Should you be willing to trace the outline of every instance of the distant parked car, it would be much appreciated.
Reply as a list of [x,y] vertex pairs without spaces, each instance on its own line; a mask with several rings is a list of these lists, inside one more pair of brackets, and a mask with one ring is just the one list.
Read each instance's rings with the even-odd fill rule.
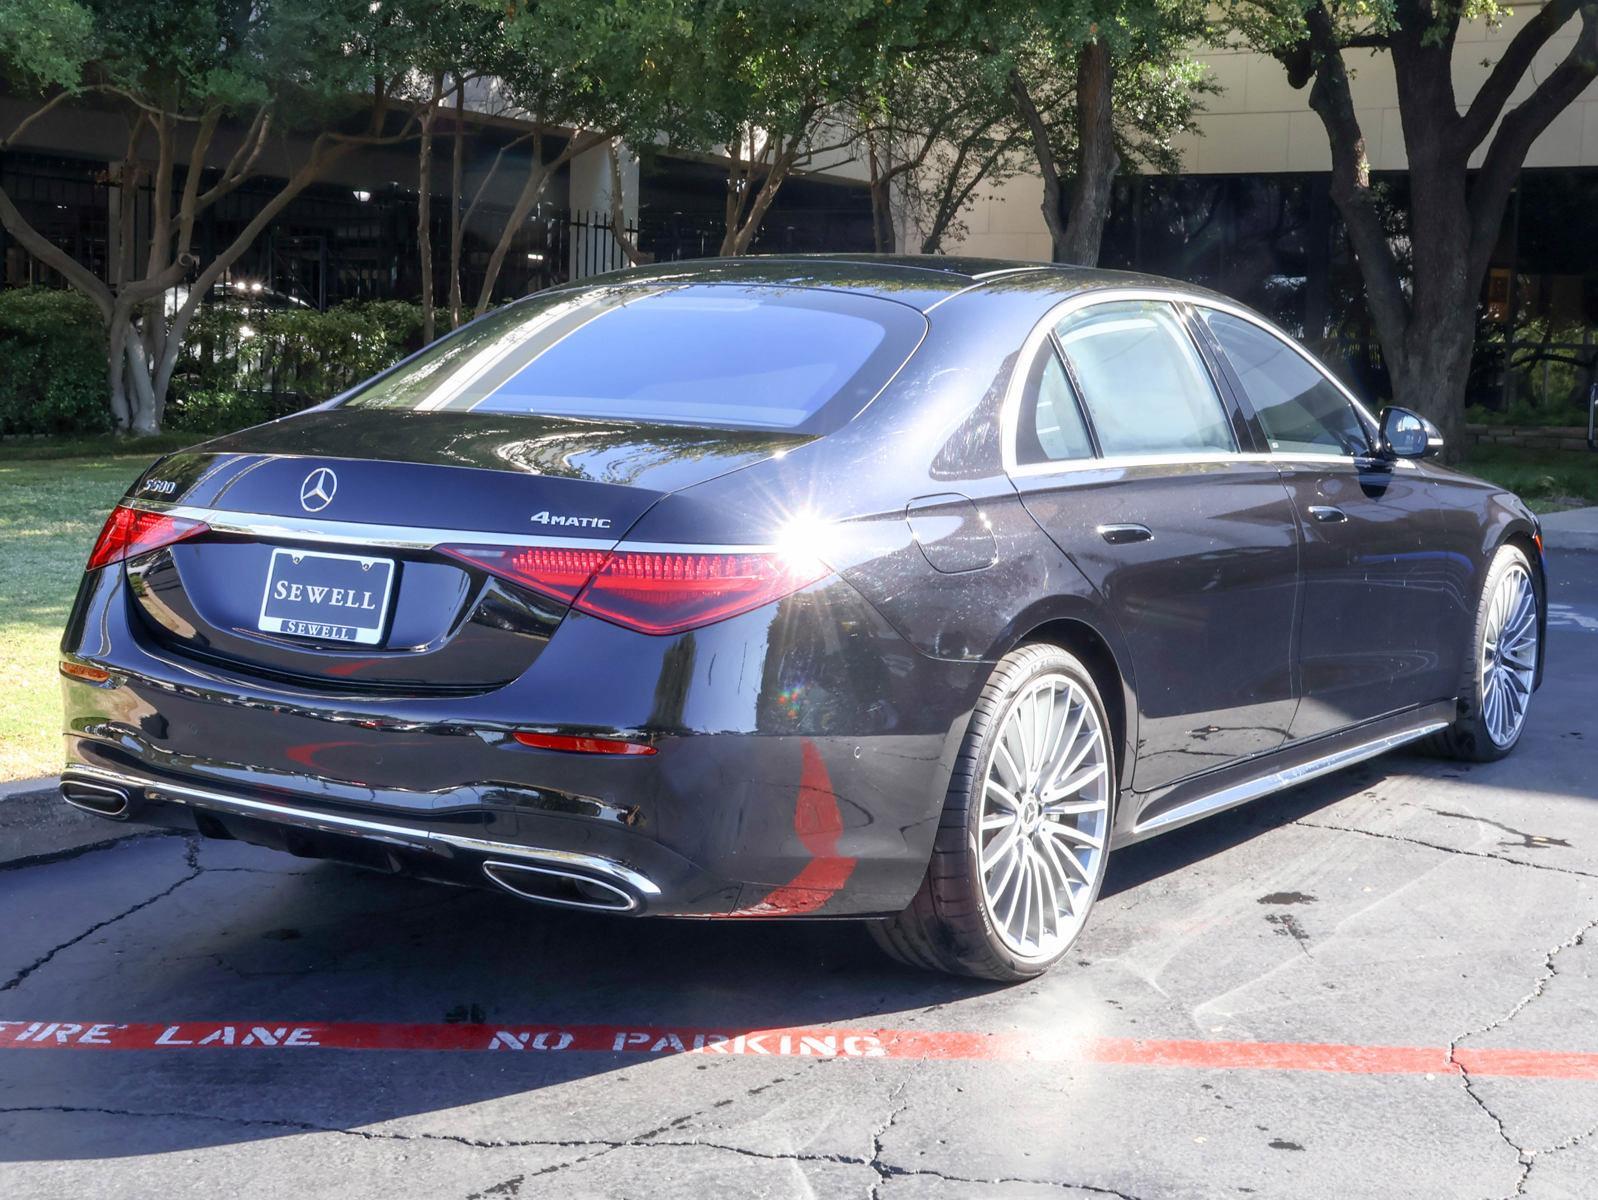
[[1066,953],[1098,895],[1110,850],[1421,738],[1478,761],[1515,748],[1541,668],[1544,581],[1538,521],[1514,495],[1429,462],[1440,438],[1417,414],[1391,407],[1377,420],[1279,329],[1221,296],[1155,278],[963,259],[820,258],[728,260],[639,270],[542,293],[475,322],[328,405],[165,457],[136,481],[96,542],[64,640],[68,802],[101,814],[449,881],[490,885],[543,903],[642,915],[866,918],[891,954],[923,967],[1006,981],[1037,975]]

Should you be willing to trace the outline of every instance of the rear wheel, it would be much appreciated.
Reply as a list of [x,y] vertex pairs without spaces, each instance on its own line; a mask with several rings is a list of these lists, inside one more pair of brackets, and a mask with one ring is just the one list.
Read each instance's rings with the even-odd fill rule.
[[1462,713],[1455,723],[1434,738],[1434,747],[1451,756],[1472,761],[1491,761],[1506,756],[1518,743],[1524,727],[1535,680],[1539,645],[1539,598],[1535,577],[1526,554],[1517,546],[1506,544],[1498,549],[1486,577],[1460,687]]
[[1082,929],[1104,878],[1115,790],[1116,765],[1106,712],[1093,680],[1079,661],[1058,647],[1039,644],[1020,648],[1000,661],[977,704],[951,782],[927,874],[911,905],[899,915],[873,925],[873,937],[894,957],[916,967],[1001,981],[1034,978],[1063,956]]

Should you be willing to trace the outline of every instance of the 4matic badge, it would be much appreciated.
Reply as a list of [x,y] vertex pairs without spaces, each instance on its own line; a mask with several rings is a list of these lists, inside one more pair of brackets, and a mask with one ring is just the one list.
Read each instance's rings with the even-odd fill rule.
[[530,519],[532,523],[550,525],[604,529],[610,528],[612,523],[610,519],[590,516],[574,516],[559,514],[552,514],[547,510],[542,510],[532,515]]

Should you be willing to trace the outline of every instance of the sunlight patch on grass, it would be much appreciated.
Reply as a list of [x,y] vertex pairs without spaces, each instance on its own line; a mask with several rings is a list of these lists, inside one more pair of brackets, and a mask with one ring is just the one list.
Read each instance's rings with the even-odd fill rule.
[[7,681],[5,701],[0,707],[0,780],[30,778],[56,772],[61,764],[61,716],[57,670],[59,640],[92,543],[109,511],[135,477],[148,465],[151,457],[142,455],[0,463],[0,677]]

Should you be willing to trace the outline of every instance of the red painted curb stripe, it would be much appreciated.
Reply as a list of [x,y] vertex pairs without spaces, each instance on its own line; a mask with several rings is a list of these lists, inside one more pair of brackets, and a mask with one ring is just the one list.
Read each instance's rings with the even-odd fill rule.
[[475,1051],[596,1052],[644,1055],[694,1053],[746,1056],[889,1058],[915,1060],[1018,1061],[1033,1060],[1200,1070],[1232,1069],[1392,1075],[1455,1074],[1463,1067],[1473,1075],[1598,1081],[1598,1053],[1459,1048],[1452,1063],[1445,1048],[1337,1044],[1095,1038],[1079,1039],[942,1031],[808,1027],[743,1030],[610,1025],[583,1025],[227,1022],[127,1023],[0,1021],[0,1049],[198,1050],[223,1048],[412,1051]]

